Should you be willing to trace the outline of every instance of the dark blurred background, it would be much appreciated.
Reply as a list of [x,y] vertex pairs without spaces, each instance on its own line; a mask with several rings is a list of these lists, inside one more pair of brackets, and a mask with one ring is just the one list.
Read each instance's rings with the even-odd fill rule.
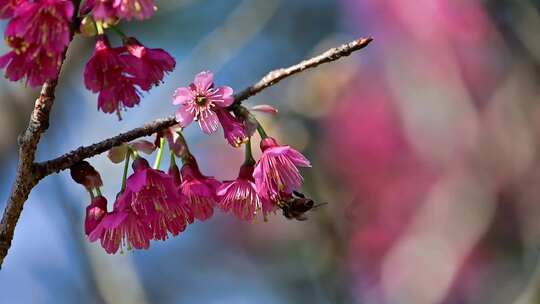
[[[240,91],[272,69],[289,65],[328,48],[367,35],[376,39],[368,48],[347,58],[289,79],[249,100],[249,104],[272,104],[280,109],[279,117],[260,117],[272,135],[304,152],[315,166],[305,172],[305,191],[318,201],[330,203],[310,213],[308,222],[288,221],[278,214],[266,222],[245,223],[220,213],[209,221],[192,225],[182,235],[164,242],[153,242],[150,249],[111,256],[85,240],[82,222],[88,195],[64,173],[46,178],[31,194],[16,230],[14,242],[0,274],[0,303],[457,303],[540,303],[540,272],[537,268],[540,246],[540,99],[539,95],[540,49],[540,4],[533,0],[416,0],[219,0],[157,0],[159,9],[153,20],[120,24],[121,29],[151,47],[163,47],[177,58],[177,67],[163,85],[146,94],[140,106],[125,113],[123,121],[96,111],[96,97],[84,89],[81,69],[93,50],[93,39],[77,37],[68,55],[51,120],[51,128],[42,140],[38,157],[42,161],[84,144],[91,143],[172,113],[171,96],[176,87],[189,83],[195,73],[206,68],[215,71],[217,84],[228,84]],[[2,209],[15,174],[16,136],[25,126],[37,92],[4,80],[0,81],[0,205]],[[187,129],[187,137],[205,173],[223,179],[233,179],[244,154],[227,146],[220,133],[207,137],[194,126]],[[111,164],[104,155],[90,159],[104,178],[106,195],[112,200],[120,185],[122,166]]]

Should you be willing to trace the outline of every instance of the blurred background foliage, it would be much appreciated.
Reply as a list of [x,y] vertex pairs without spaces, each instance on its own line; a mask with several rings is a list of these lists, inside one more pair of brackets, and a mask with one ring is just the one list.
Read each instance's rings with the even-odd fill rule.
[[[96,97],[82,87],[82,69],[93,48],[93,39],[76,38],[62,74],[50,130],[41,141],[39,159],[51,158],[83,144],[88,144],[173,112],[171,97],[174,88],[189,83],[195,73],[206,68],[216,72],[217,84],[229,84],[239,91],[272,69],[289,65],[325,49],[362,36],[373,36],[376,41],[361,53],[290,79],[249,100],[249,104],[271,104],[281,109],[277,118],[260,117],[272,135],[300,149],[311,159],[315,167],[305,171],[305,192],[327,205],[310,213],[308,222],[288,221],[278,214],[267,222],[244,223],[220,213],[208,222],[191,225],[181,236],[164,242],[153,242],[150,249],[111,256],[84,239],[82,221],[88,195],[64,173],[46,179],[32,192],[15,234],[13,245],[0,274],[0,303],[459,303],[539,303],[540,275],[537,269],[540,240],[540,97],[538,88],[540,60],[540,4],[531,0],[332,0],[184,0],[158,1],[159,12],[147,22],[120,24],[121,28],[148,46],[164,48],[177,58],[177,67],[163,85],[146,95],[140,106],[125,113],[123,121],[96,111]],[[37,92],[2,79],[0,99],[0,204],[4,203],[15,174],[16,136],[25,126]],[[186,135],[205,173],[221,179],[234,178],[243,153],[227,146],[220,134],[204,137],[196,127],[189,127]],[[104,191],[111,201],[119,188],[122,165],[113,165],[102,155],[91,160],[104,177]]]

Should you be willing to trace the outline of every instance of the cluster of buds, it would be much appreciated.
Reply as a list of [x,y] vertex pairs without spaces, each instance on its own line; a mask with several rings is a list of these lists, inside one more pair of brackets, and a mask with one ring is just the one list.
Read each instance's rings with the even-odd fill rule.
[[[14,82],[26,78],[26,83],[33,87],[39,86],[47,81],[55,79],[58,75],[65,51],[71,39],[72,33],[79,33],[96,38],[95,51],[86,64],[84,71],[84,83],[87,89],[98,94],[98,110],[107,113],[117,113],[120,118],[120,110],[136,106],[140,101],[141,91],[148,91],[153,87],[161,83],[166,73],[173,71],[176,64],[175,59],[163,49],[148,48],[134,38],[126,36],[116,25],[122,20],[142,20],[151,17],[157,9],[153,0],[84,0],[78,13],[71,0],[0,0],[0,18],[9,19],[5,34],[5,39],[11,51],[0,57],[0,68],[5,69],[5,76]],[[123,44],[118,47],[112,47],[106,33],[107,28],[122,37]]]
[[[268,136],[260,124],[246,108],[234,104],[233,90],[228,86],[214,87],[213,73],[206,71],[198,74],[191,85],[177,89],[172,103],[180,106],[176,114],[178,125],[159,132],[154,142],[143,140],[121,145],[109,151],[109,158],[115,163],[124,162],[124,172],[121,189],[117,196],[111,210],[107,210],[107,201],[98,189],[102,183],[96,171],[86,161],[72,168],[72,177],[86,187],[91,195],[91,202],[87,209],[85,224],[85,231],[90,241],[99,241],[107,253],[115,253],[123,247],[141,249],[148,248],[151,240],[164,240],[182,233],[194,220],[205,221],[214,215],[215,208],[230,213],[242,220],[251,221],[260,213],[266,221],[269,214],[281,209],[287,218],[304,219],[295,213],[308,211],[314,203],[310,200],[298,197],[298,191],[304,182],[298,167],[309,167],[310,163],[302,154],[289,146],[278,144],[274,138]],[[228,144],[238,148],[244,145],[245,159],[235,180],[220,181],[201,172],[195,157],[190,151],[181,131],[193,121],[197,121],[204,133],[215,132],[221,123]],[[252,129],[257,130],[261,138],[260,146],[262,153],[259,160],[254,159],[251,148]],[[167,142],[170,153],[170,164],[167,172],[159,170]],[[152,167],[141,154],[152,154],[156,149],[158,154]],[[259,110],[275,113],[275,109],[263,105]],[[180,169],[176,163],[177,157],[183,163]],[[128,177],[130,164],[133,173]],[[305,201],[311,204],[298,204]]]

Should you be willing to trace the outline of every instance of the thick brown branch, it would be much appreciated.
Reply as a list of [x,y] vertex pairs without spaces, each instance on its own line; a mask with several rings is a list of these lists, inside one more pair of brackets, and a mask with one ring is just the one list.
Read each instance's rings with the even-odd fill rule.
[[15,180],[0,223],[0,268],[10,247],[16,225],[22,211],[24,204],[28,197],[33,187],[38,183],[39,179],[34,173],[34,160],[37,147],[42,134],[45,132],[49,124],[49,116],[54,100],[54,94],[57,83],[57,79],[45,83],[42,88],[41,93],[36,102],[27,128],[19,138],[19,161]]
[[[140,127],[119,135],[88,146],[79,147],[79,148],[54,159],[37,164],[36,167],[40,178],[69,168],[79,161],[95,156],[123,143],[145,136],[151,135],[163,129],[174,125],[175,121],[174,117],[169,117],[164,119],[159,119]],[[281,80],[310,68],[313,68],[321,64],[334,61],[346,56],[367,46],[372,40],[372,38],[362,38],[328,50],[317,56],[299,63],[290,67],[272,71],[265,76],[258,82],[235,95],[235,104],[238,104],[252,96],[277,83]]]

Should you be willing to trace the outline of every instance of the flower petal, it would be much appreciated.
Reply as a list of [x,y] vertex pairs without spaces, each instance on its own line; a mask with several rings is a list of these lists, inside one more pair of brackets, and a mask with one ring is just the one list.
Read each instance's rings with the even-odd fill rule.
[[176,118],[176,120],[180,126],[184,128],[188,126],[193,120],[194,116],[190,111],[189,112],[187,107],[179,107],[175,114]]
[[193,93],[189,88],[185,87],[180,87],[175,91],[174,95],[173,104],[176,105],[181,105],[185,104],[190,101],[193,100]]
[[196,75],[196,76],[194,80],[194,83],[196,87],[199,92],[205,92],[212,87],[213,83],[213,78],[214,76],[212,72],[208,71],[203,71]]
[[215,112],[211,111],[206,111],[202,113],[201,114],[201,118],[199,119],[199,123],[200,127],[204,133],[209,134],[214,132],[217,131],[219,124],[219,120]]

